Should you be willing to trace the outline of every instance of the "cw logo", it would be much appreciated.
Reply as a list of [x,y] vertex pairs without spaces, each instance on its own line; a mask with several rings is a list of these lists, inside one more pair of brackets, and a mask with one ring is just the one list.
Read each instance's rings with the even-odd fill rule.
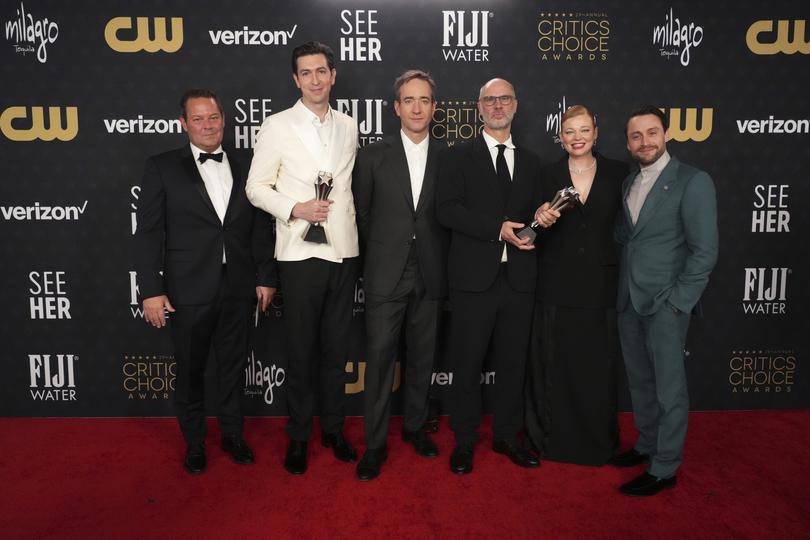
[[149,17],[136,17],[136,29],[134,38],[123,38],[118,36],[122,30],[132,30],[132,17],[115,17],[108,22],[104,31],[105,39],[110,48],[120,53],[134,53],[142,50],[151,53],[162,51],[173,53],[180,49],[183,43],[183,19],[179,17],[171,17],[171,39],[167,39],[167,23],[165,17],[154,17],[154,39],[150,38]]
[[[678,108],[670,108],[668,114],[670,121],[669,132],[673,139],[679,142],[683,142],[691,140],[698,142],[705,141],[710,135],[712,131],[713,119],[713,108],[703,108],[701,116],[700,127],[698,128],[697,114],[698,108],[685,108],[685,118],[682,120],[682,109]],[[663,107],[661,111],[668,112]]]
[[772,55],[780,53],[791,54],[798,52],[802,54],[810,54],[810,42],[805,41],[805,20],[793,20],[793,41],[789,41],[789,28],[791,21],[787,20],[777,20],[776,40],[769,42],[764,42],[759,39],[760,34],[773,32],[774,20],[758,20],[751,25],[746,34],[746,44],[751,51],[758,55]]
[[50,141],[57,139],[64,141],[69,141],[76,137],[78,130],[78,107],[64,107],[65,113],[65,124],[62,124],[62,107],[49,106],[49,117],[48,126],[45,126],[44,107],[38,106],[31,106],[30,127],[24,128],[13,125],[21,123],[15,121],[29,119],[26,106],[12,106],[4,110],[0,116],[0,130],[9,140],[26,142],[38,139],[45,141]]
[[[364,391],[364,380],[365,376],[366,362],[358,362],[358,370],[356,383],[345,383],[345,394],[356,394]],[[397,361],[394,368],[394,379],[392,387],[392,392],[396,392],[401,384],[401,363]],[[351,374],[354,370],[353,363],[348,361],[345,366],[345,372]]]

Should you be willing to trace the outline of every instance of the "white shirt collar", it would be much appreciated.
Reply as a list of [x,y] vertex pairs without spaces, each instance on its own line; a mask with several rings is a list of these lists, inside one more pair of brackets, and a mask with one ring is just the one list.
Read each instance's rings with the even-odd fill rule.
[[332,118],[332,112],[331,105],[328,109],[323,122],[321,122],[320,117],[303,104],[302,99],[301,101],[300,97],[295,106],[300,106],[301,111],[303,112],[315,127],[324,127],[330,125]]
[[429,142],[429,136],[427,136],[418,144],[413,142],[405,133],[401,128],[400,133],[404,148],[407,151],[412,151],[417,150],[423,153],[427,151]]
[[516,147],[513,143],[511,133],[507,140],[502,143],[498,142],[495,138],[490,135],[484,130],[482,130],[482,134],[488,148],[491,150],[495,148],[500,144],[505,144],[506,148],[513,149]]

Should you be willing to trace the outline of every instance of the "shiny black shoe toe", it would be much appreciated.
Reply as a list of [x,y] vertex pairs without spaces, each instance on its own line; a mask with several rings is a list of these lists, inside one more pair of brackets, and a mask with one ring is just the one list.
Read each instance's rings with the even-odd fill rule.
[[632,480],[624,484],[619,488],[620,492],[626,495],[637,496],[652,496],[666,489],[671,489],[675,487],[677,482],[676,476],[665,478],[660,478],[645,472]]
[[328,448],[332,448],[334,455],[338,460],[346,462],[353,462],[357,461],[357,455],[356,451],[347,440],[346,440],[341,432],[335,433],[322,433],[322,445]]
[[540,464],[538,458],[527,449],[523,445],[516,441],[508,440],[497,440],[493,442],[493,451],[507,456],[512,462],[521,467],[528,468],[537,468]]
[[307,469],[307,441],[301,441],[291,440],[287,451],[284,463],[284,468],[290,473],[294,475],[300,475],[305,473]]
[[387,459],[388,455],[387,446],[379,449],[367,449],[362,458],[359,462],[356,468],[356,475],[359,480],[364,481],[369,481],[374,479],[380,475],[382,465]]
[[472,446],[467,446],[459,445],[454,450],[450,458],[450,468],[452,472],[459,475],[463,475],[471,473],[473,469],[473,450]]
[[231,459],[238,464],[253,464],[255,461],[255,457],[252,451],[242,437],[222,437],[221,442],[221,449],[230,455]]
[[207,463],[203,444],[197,445],[189,445],[185,457],[183,464],[186,471],[193,475],[197,475],[203,472],[206,468]]

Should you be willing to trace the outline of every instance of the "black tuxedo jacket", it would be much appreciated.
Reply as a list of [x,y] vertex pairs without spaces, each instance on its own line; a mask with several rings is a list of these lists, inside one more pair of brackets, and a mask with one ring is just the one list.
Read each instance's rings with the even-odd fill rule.
[[[470,143],[459,144],[443,154],[440,164],[436,196],[436,209],[439,222],[451,230],[451,240],[448,263],[449,287],[459,290],[477,292],[486,290],[494,283],[499,271],[504,242],[499,240],[501,224],[507,220],[529,224],[533,221],[534,212],[543,201],[539,179],[540,167],[537,155],[516,145],[514,169],[507,196],[501,188],[490,153],[483,138],[480,134]],[[518,291],[529,292],[535,289],[537,257],[534,251],[521,251],[507,243],[507,275],[512,286]]]
[[430,299],[438,299],[446,296],[446,252],[449,234],[436,220],[435,201],[439,155],[445,145],[430,138],[422,188],[416,206],[413,200],[408,164],[401,136],[397,135],[364,147],[358,152],[353,173],[352,185],[358,226],[364,255],[364,287],[369,293],[386,296],[392,292],[402,275],[414,236],[416,240],[417,262]]
[[[540,265],[538,288],[538,298],[546,303],[572,307],[615,307],[618,260],[618,247],[613,238],[613,232],[621,207],[621,190],[622,182],[629,172],[628,164],[597,155],[597,170],[585,205],[577,203],[563,211],[562,215],[552,227],[541,231],[536,241]],[[543,191],[549,199],[559,190],[573,185],[568,167],[568,155],[542,169],[541,182]]]
[[233,179],[231,195],[223,224],[217,215],[195,163],[190,145],[151,157],[147,160],[140,192],[135,239],[138,282],[142,298],[166,294],[173,304],[190,305],[211,303],[215,298],[222,273],[222,256],[224,247],[228,269],[226,273],[230,290],[240,298],[255,298],[256,285],[277,286],[277,275],[273,258],[274,242],[270,216],[253,207],[246,198],[244,168],[240,165],[235,151],[226,149]]

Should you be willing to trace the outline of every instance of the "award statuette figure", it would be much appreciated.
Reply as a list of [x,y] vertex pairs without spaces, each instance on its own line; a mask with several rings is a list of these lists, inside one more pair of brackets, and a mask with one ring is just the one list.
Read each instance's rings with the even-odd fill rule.
[[[331,172],[318,171],[317,177],[314,182],[315,194],[315,198],[320,201],[327,201],[333,187],[333,178]],[[325,229],[320,223],[313,223],[308,226],[303,236],[304,241],[320,244],[329,244],[328,240],[326,236]]]
[[[574,187],[570,186],[556,192],[555,196],[550,203],[550,209],[558,211],[562,211],[580,199],[580,195]],[[530,225],[519,230],[516,235],[520,239],[529,238],[534,241],[540,228],[539,222],[535,219]]]

